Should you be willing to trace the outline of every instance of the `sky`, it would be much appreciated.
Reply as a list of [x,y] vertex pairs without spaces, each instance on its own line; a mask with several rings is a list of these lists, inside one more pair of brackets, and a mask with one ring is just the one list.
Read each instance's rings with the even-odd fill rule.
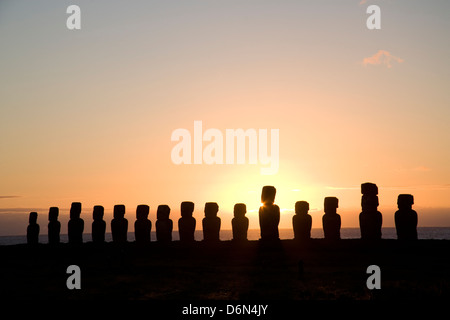
[[[321,228],[324,196],[338,196],[342,227],[358,227],[361,198],[360,183],[371,182],[378,184],[383,226],[393,227],[398,193],[413,193],[420,226],[450,226],[450,134],[449,129],[450,37],[450,2],[433,0],[325,1],[264,0],[190,1],[45,1],[0,0],[0,235],[25,234],[29,211],[38,211],[41,231],[45,233],[49,207],[58,206],[64,234],[71,202],[83,202],[82,214],[89,233],[93,205],[104,205],[108,232],[114,204],[125,204],[128,221],[134,221],[136,206],[141,203],[150,205],[150,219],[155,223],[157,205],[168,204],[171,208],[171,219],[178,221],[181,201],[195,202],[194,216],[200,227],[205,202],[218,202],[223,229],[230,229],[234,203],[246,203],[251,230],[258,228],[258,211],[262,186],[271,184],[277,188],[276,202],[281,208],[280,228],[291,228],[295,201],[309,201],[314,227]],[[210,128],[225,135],[227,129],[277,129],[279,133],[278,172],[268,175],[261,173],[262,163],[226,164],[175,164],[170,156],[177,142],[170,139],[176,129],[186,129],[194,136],[194,121],[202,121],[203,133]],[[368,30],[366,8],[373,3],[381,8],[381,30]],[[68,30],[66,9],[73,3],[81,8],[81,30]]]

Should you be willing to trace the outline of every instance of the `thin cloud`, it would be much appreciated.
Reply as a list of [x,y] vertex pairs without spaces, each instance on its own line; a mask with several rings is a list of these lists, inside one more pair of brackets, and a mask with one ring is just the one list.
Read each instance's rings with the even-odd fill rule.
[[0,199],[5,199],[18,198],[22,196],[12,195],[0,195]]
[[[382,186],[381,189],[386,190],[446,190],[450,189],[450,184],[437,184],[435,185],[422,185],[400,186]],[[358,187],[337,187],[327,186],[324,188],[332,190],[358,190],[360,189],[359,185]]]
[[0,208],[0,214],[19,214],[28,213],[33,211],[40,212],[48,211],[48,208],[44,209],[46,208]]
[[438,185],[440,184],[436,185],[426,185],[406,186],[391,186],[383,187],[383,189],[390,190],[448,190],[450,189],[450,185],[448,184],[444,184]]
[[398,57],[393,56],[391,53],[385,50],[380,50],[372,56],[364,58],[362,62],[364,66],[372,65],[377,66],[383,66],[389,68],[391,68],[393,63],[399,63],[399,64],[404,62],[404,60]]
[[327,186],[324,188],[332,190],[356,190],[361,188],[359,187],[339,187]]

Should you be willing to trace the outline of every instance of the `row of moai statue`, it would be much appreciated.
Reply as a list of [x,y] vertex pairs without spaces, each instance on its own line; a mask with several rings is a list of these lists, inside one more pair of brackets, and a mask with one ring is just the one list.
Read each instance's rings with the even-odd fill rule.
[[[274,204],[276,189],[272,186],[264,186],[261,197],[262,205],[259,210],[259,220],[261,232],[261,240],[266,240],[270,241],[279,239],[278,225],[280,220],[280,210],[278,206]],[[340,235],[341,221],[340,216],[337,212],[338,204],[338,199],[334,197],[326,197],[324,203],[324,209],[325,213],[322,218],[324,235],[325,239],[332,240],[340,239]],[[310,204],[306,201],[299,201],[295,203],[295,214],[292,220],[294,235],[294,239],[304,241],[311,238],[312,218],[308,213]]]
[[[362,199],[361,203],[362,211],[359,216],[361,236],[362,240],[374,240],[381,239],[382,215],[378,210],[379,203],[378,198],[378,188],[376,184],[370,183],[363,183],[361,187]],[[261,200],[263,204],[259,211],[259,219],[261,231],[261,240],[268,240],[279,239],[278,226],[280,219],[280,210],[278,206],[274,204],[276,190],[272,185],[263,187]],[[412,208],[414,201],[413,195],[408,194],[399,194],[397,203],[399,209],[395,214],[395,223],[398,240],[417,240],[417,225],[418,219],[417,214]],[[325,197],[324,202],[324,214],[322,218],[322,223],[325,240],[340,240],[341,218],[337,211],[339,202],[337,197]],[[294,239],[303,241],[311,238],[312,217],[308,214],[309,208],[309,203],[305,201],[298,201],[295,205],[295,214],[292,220],[294,235]]]
[[[362,200],[361,201],[362,211],[359,216],[361,235],[361,239],[374,240],[381,239],[382,235],[381,231],[382,223],[382,215],[378,210],[379,203],[378,196],[378,188],[376,184],[370,183],[365,183],[361,185]],[[394,217],[397,236],[399,240],[418,240],[417,231],[418,217],[417,212],[412,209],[412,205],[414,204],[414,197],[409,194],[400,194],[397,199],[397,203],[398,209],[395,213]]]
[[[381,239],[382,215],[378,210],[378,187],[372,183],[363,183],[361,187],[362,199],[361,203],[362,211],[359,216],[361,236],[362,240],[374,240]],[[261,240],[267,241],[279,240],[278,226],[280,221],[280,209],[275,203],[276,188],[272,186],[265,186],[262,191],[261,198],[262,205],[259,210],[259,220],[261,236]],[[414,201],[413,196],[408,194],[399,194],[397,203],[399,209],[395,214],[395,223],[398,239],[403,240],[417,240],[417,214],[412,208]],[[324,202],[324,213],[322,220],[324,238],[328,240],[340,240],[341,218],[337,211],[339,202],[337,197],[325,197]],[[309,203],[305,201],[298,201],[295,205],[295,214],[292,220],[294,235],[294,239],[304,241],[311,238],[312,217],[308,214],[309,208]],[[205,215],[202,222],[204,241],[211,242],[219,241],[221,220],[217,215],[219,208],[218,204],[214,202],[207,202],[204,209]],[[181,202],[181,217],[178,221],[179,237],[181,242],[191,242],[195,241],[196,220],[193,216],[194,202]],[[134,226],[136,243],[144,244],[150,242],[150,235],[152,224],[148,217],[150,210],[148,205],[138,205],[136,211],[136,220]],[[81,210],[81,203],[73,202],[70,211],[70,219],[68,223],[68,243],[79,244],[83,242],[84,221],[80,218]],[[166,205],[160,205],[157,210],[156,237],[158,242],[172,242],[173,221],[169,218],[171,209]],[[127,241],[128,221],[125,217],[125,205],[115,205],[111,224],[112,242],[123,243]],[[246,204],[239,203],[234,206],[234,217],[232,221],[233,241],[239,241],[247,240],[249,221],[246,215]],[[106,223],[103,219],[105,209],[101,206],[93,206],[92,240],[95,244],[105,242]],[[49,244],[56,244],[60,242],[60,232],[61,226],[58,220],[59,208],[51,207],[49,211],[48,240]],[[31,212],[27,232],[27,243],[38,243],[39,228],[36,212]]]
[[[208,201],[205,205],[205,216],[202,222],[204,241],[210,242],[219,241],[221,220],[217,215],[219,208],[218,203]],[[193,202],[186,201],[181,203],[181,217],[178,221],[179,236],[180,242],[195,242],[196,220],[193,216],[194,206]],[[145,244],[151,241],[152,222],[148,218],[150,209],[148,205],[138,205],[136,211],[136,220],[134,226],[136,244]],[[81,217],[81,202],[73,202],[70,211],[70,218],[68,224],[68,243],[73,244],[83,244],[84,221]],[[159,205],[157,211],[157,220],[155,224],[157,241],[163,243],[172,242],[173,222],[170,218],[170,207],[166,205]],[[123,243],[127,242],[128,221],[125,217],[125,205],[115,205],[111,225],[112,242]],[[234,216],[232,220],[233,240],[238,241],[247,240],[249,221],[246,215],[246,204],[239,203],[234,206]],[[104,215],[104,206],[93,206],[92,243],[101,243],[105,242],[106,223],[103,219]],[[61,225],[58,220],[59,212],[58,206],[49,208],[48,239],[48,244],[59,244]],[[29,216],[29,225],[27,229],[27,244],[38,244],[40,228],[37,222],[37,212],[31,212]]]

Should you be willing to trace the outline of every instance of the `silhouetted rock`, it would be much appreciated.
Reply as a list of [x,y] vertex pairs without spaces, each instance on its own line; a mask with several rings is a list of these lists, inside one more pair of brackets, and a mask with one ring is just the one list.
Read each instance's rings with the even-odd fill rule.
[[295,205],[295,214],[292,219],[294,234],[294,239],[299,240],[309,240],[311,237],[312,217],[308,214],[309,208],[309,203],[305,201],[297,201]]
[[324,234],[324,238],[328,240],[339,240],[340,238],[341,218],[339,214],[337,214],[338,202],[338,198],[334,197],[326,197],[324,200],[324,209],[325,213],[322,218],[323,228]]
[[93,213],[92,234],[92,241],[97,244],[104,243],[105,241],[106,222],[103,220],[104,214],[104,207],[99,205],[95,205],[93,209]]
[[29,224],[27,228],[27,244],[31,245],[35,245],[39,243],[39,237],[40,227],[38,223],[37,225],[37,216],[38,216],[37,212],[30,212],[29,217]]
[[274,204],[275,197],[276,191],[275,187],[271,186],[264,186],[262,192],[261,199],[262,205],[259,210],[259,221],[261,233],[261,240],[279,240],[279,234],[278,227],[280,219],[280,210],[278,206]]
[[195,203],[186,201],[181,203],[181,217],[178,221],[179,236],[181,242],[191,242],[195,241],[195,234],[196,220],[193,216],[194,204]]
[[236,241],[243,241],[247,240],[247,236],[249,224],[249,220],[246,216],[245,218],[246,210],[246,205],[242,203],[237,203],[234,207],[234,217],[232,220],[232,224],[233,240]]
[[82,244],[83,242],[84,220],[80,218],[81,212],[81,202],[73,202],[71,206],[70,213],[70,219],[68,223],[68,240],[70,244]]
[[205,215],[205,219],[204,217],[202,221],[203,233],[204,241],[220,241],[220,233],[221,219],[217,215],[219,208],[217,203],[213,202],[207,202],[204,209]]
[[416,211],[412,210],[412,206],[414,203],[414,199],[412,195],[408,194],[399,194],[397,203],[399,210],[395,214],[395,222],[398,240],[418,240],[417,232],[418,216]]
[[155,224],[156,230],[156,237],[158,242],[167,243],[172,241],[173,220],[169,219],[170,213],[170,207],[167,205],[159,205],[157,211],[157,220]]
[[379,203],[377,193],[378,195],[378,189],[376,185],[372,183],[365,183],[361,185],[361,191],[363,194],[361,202],[362,210],[359,216],[360,228],[361,234],[361,238],[365,240],[376,240],[381,239],[382,218],[382,214],[377,210]]
[[125,206],[121,204],[119,205],[115,205],[114,208],[113,214],[113,218],[111,222],[111,227],[112,239],[114,243],[117,243],[122,244],[127,242],[128,223],[128,219],[124,218],[125,212]]
[[136,211],[136,220],[134,225],[135,229],[135,237],[136,243],[141,244],[145,244],[150,243],[151,240],[150,236],[152,224],[148,217],[150,209],[148,205],[138,205]]
[[61,225],[59,221],[58,222],[59,208],[57,207],[50,207],[49,212],[48,221],[49,219],[48,228],[48,243],[52,245],[59,244],[60,242],[60,233]]

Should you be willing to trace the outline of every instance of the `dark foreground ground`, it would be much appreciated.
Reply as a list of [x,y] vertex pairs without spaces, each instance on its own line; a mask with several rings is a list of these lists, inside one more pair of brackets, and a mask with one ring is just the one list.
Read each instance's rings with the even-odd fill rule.
[[[148,247],[140,247],[131,242],[122,247],[109,243],[99,247],[87,242],[80,247],[72,247],[66,244],[56,247],[43,245],[33,248],[24,245],[0,246],[1,271],[0,275],[1,293],[0,299],[62,300],[86,299],[93,300],[202,300],[259,300],[263,301],[284,300],[361,300],[450,299],[450,240],[420,240],[408,245],[395,240],[382,240],[377,243],[365,243],[358,239],[342,240],[334,244],[321,239],[313,239],[307,244],[299,244],[291,240],[283,240],[276,244],[265,244],[255,240],[239,245],[227,240],[214,245],[198,242],[190,246],[184,246],[177,241],[165,247],[153,242]],[[69,265],[78,265],[81,270],[81,290],[69,290],[66,286],[67,275],[66,270]],[[381,290],[369,290],[365,283],[369,276],[366,272],[368,265],[378,265],[381,269]]]

